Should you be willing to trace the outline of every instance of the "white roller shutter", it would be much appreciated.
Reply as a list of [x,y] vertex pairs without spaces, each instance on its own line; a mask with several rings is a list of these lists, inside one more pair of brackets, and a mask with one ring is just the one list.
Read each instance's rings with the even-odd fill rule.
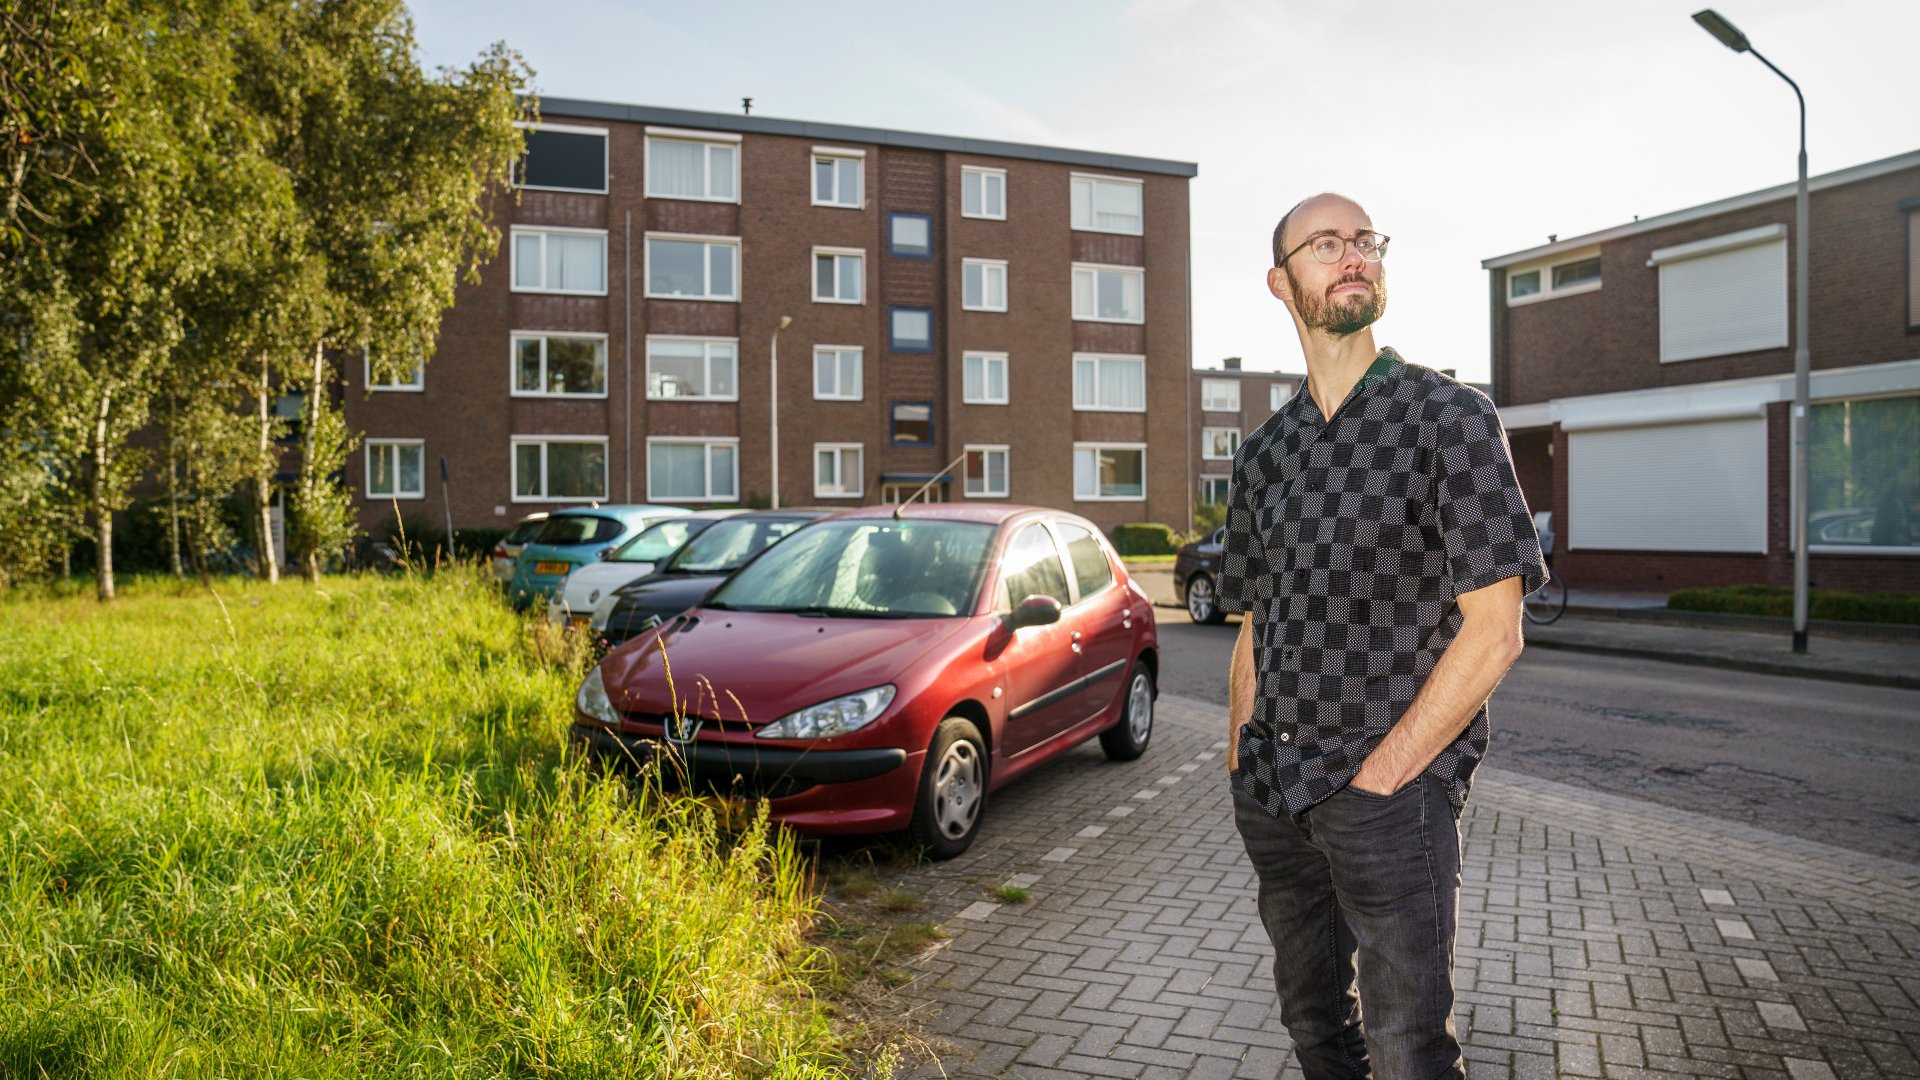
[[1643,551],[1766,552],[1766,422],[1763,416],[1645,427],[1568,432],[1569,548]]
[[1660,359],[1667,362],[1785,347],[1788,343],[1787,246],[1783,228],[1767,227],[1745,233],[1653,252],[1652,262],[1659,270]]

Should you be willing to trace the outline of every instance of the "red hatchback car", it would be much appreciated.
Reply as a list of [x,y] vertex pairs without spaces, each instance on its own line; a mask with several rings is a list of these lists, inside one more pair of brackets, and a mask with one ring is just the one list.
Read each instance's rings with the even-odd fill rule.
[[626,643],[588,674],[576,698],[574,735],[597,750],[643,762],[674,744],[682,771],[702,785],[768,800],[773,819],[812,835],[907,831],[941,859],[963,852],[978,831],[989,792],[1093,736],[1116,761],[1139,758],[1151,739],[1159,653],[1152,606],[1096,526],[1077,515],[1024,505],[924,505],[860,507],[813,521],[746,563],[697,606]]

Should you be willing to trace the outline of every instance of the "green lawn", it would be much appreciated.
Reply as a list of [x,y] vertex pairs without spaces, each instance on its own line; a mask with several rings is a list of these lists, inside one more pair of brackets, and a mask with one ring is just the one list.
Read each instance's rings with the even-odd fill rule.
[[319,586],[223,581],[210,591],[163,580],[130,583],[112,606],[50,592],[0,597],[0,1075],[840,1077],[856,1072],[812,990],[825,981],[833,960],[807,940],[819,899],[792,842],[761,827],[726,837],[699,804],[663,799],[570,762],[563,746],[579,659],[545,656],[475,572],[420,579],[330,579]]

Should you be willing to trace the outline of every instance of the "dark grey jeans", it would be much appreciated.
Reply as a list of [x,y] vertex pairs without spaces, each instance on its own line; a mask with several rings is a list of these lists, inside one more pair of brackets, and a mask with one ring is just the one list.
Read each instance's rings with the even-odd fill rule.
[[1307,1080],[1437,1080],[1466,1077],[1453,1019],[1453,967],[1460,874],[1460,833],[1442,782],[1425,774],[1386,797],[1345,787],[1301,816],[1270,816],[1252,797],[1233,791],[1234,816],[1259,882],[1258,912],[1275,950],[1273,973],[1284,1022]]

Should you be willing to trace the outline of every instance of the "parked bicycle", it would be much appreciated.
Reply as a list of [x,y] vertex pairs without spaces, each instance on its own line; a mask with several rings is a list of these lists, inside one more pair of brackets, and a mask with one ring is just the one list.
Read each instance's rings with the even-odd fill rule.
[[1569,599],[1565,581],[1553,568],[1553,548],[1554,536],[1550,511],[1541,511],[1534,514],[1534,523],[1540,547],[1548,572],[1548,580],[1540,587],[1528,593],[1523,599],[1523,614],[1529,621],[1542,625],[1551,624],[1564,614]]

